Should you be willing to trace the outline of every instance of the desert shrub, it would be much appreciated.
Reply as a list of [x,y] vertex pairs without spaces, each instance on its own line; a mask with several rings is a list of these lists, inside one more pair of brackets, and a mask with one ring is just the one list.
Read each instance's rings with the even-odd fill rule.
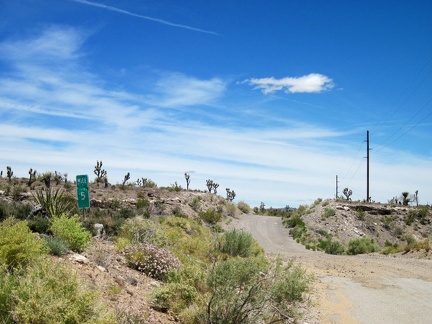
[[0,224],[0,265],[3,264],[9,269],[22,267],[27,265],[38,258],[40,256],[48,252],[47,251],[44,240],[38,239],[30,230],[25,221],[17,221],[13,218],[8,218]]
[[357,238],[359,239],[354,239],[349,241],[347,252],[348,254],[352,255],[370,253],[379,251],[379,247],[378,246],[373,239],[369,238]]
[[415,220],[418,220],[422,225],[426,225],[430,223],[429,212],[430,208],[427,204],[426,206],[420,206],[413,210],[410,210],[406,218],[405,217],[405,222],[408,226],[412,224]]
[[237,208],[235,204],[231,202],[227,201],[224,207],[226,215],[228,216],[235,217],[237,214]]
[[160,230],[164,233],[166,239],[165,242],[166,246],[181,260],[183,264],[189,264],[197,262],[197,260],[203,260],[208,261],[213,251],[213,236],[208,228],[203,227],[198,220],[175,217],[161,218]]
[[48,232],[49,230],[50,224],[50,220],[42,216],[36,216],[28,219],[27,224],[31,231],[37,233],[44,234]]
[[119,215],[120,217],[125,219],[132,218],[135,216],[135,211],[130,208],[126,207],[122,207],[119,211]]
[[208,278],[208,285],[212,292],[204,310],[196,315],[201,318],[196,322],[217,323],[264,323],[287,322],[297,322],[300,316],[300,304],[305,301],[305,297],[309,290],[311,279],[300,266],[296,266],[291,261],[287,266],[283,266],[280,262],[274,265],[269,269],[268,265],[264,266],[254,258],[232,258],[218,264],[210,271]]
[[11,316],[10,312],[12,308],[12,293],[17,283],[14,275],[9,271],[5,265],[0,264],[0,320],[2,324],[13,324],[14,322]]
[[284,225],[290,228],[299,227],[306,227],[306,226],[304,222],[300,217],[295,216],[284,220]]
[[179,313],[190,305],[195,301],[198,296],[198,292],[194,287],[187,284],[174,282],[170,282],[165,284],[161,287],[153,292],[151,297],[152,299],[152,303],[154,308],[164,311],[169,310],[175,313]]
[[178,258],[173,255],[167,250],[148,243],[141,243],[139,244],[127,246],[124,251],[129,268],[130,267],[144,273],[153,278],[159,280],[165,280],[170,271],[180,268],[181,264]]
[[189,204],[192,209],[197,212],[200,210],[201,206],[201,197],[199,196],[197,196],[192,199],[192,200]]
[[67,214],[63,214],[59,217],[54,217],[50,228],[53,233],[55,237],[57,237],[61,239],[67,244],[69,249],[76,252],[80,252],[87,248],[91,240],[91,233],[83,227],[78,215],[68,216]]
[[221,221],[222,219],[222,215],[215,210],[214,208],[210,208],[205,211],[203,211],[199,212],[199,217],[205,222],[209,224],[216,224],[216,223]]
[[403,247],[396,243],[394,243],[394,244],[388,241],[385,242],[385,246],[381,253],[387,255],[389,254],[402,252],[404,249]]
[[46,259],[42,259],[37,262],[28,268],[27,272],[20,277],[11,295],[12,303],[11,315],[15,323],[114,323],[113,317],[97,303],[96,295],[91,290],[86,288],[80,283],[76,274],[58,261]]
[[53,237],[47,236],[46,239],[47,245],[51,254],[57,256],[61,256],[68,253],[69,251],[68,244],[62,239],[57,237]]
[[326,218],[336,215],[336,211],[333,209],[329,208],[325,208],[324,212],[322,216],[322,217]]
[[255,256],[260,253],[260,249],[258,244],[255,240],[250,233],[239,230],[233,229],[224,233],[220,238],[217,245],[219,250],[223,253],[225,253],[231,256],[237,256],[244,257]]
[[251,209],[249,205],[245,202],[244,201],[240,201],[237,205],[238,209],[242,211],[242,212],[246,214],[250,213]]
[[328,254],[339,255],[344,253],[345,252],[345,248],[343,244],[339,242],[330,240],[319,240],[319,244],[317,246],[318,248]]
[[71,196],[61,188],[56,189],[38,190],[33,195],[36,202],[43,207],[50,217],[59,216],[64,213],[68,213],[72,211],[74,205],[75,199],[71,199]]
[[316,232],[317,233],[321,235],[322,236],[323,236],[328,240],[330,240],[331,239],[333,235],[332,234],[327,232],[326,230],[322,229],[317,229]]
[[313,206],[317,206],[317,205],[321,204],[322,200],[322,198],[319,198],[315,200],[313,204]]
[[135,244],[143,243],[147,242],[159,246],[163,246],[165,243],[165,237],[163,233],[159,228],[157,224],[153,220],[145,219],[134,218],[130,219],[123,224],[119,232],[119,238],[123,238],[127,239],[130,243]]
[[137,200],[136,204],[136,208],[139,209],[146,208],[150,206],[150,201],[148,199],[139,197]]
[[26,220],[28,216],[33,207],[29,204],[15,201],[11,202],[4,201],[0,201],[0,221],[10,217],[13,217],[20,220]]

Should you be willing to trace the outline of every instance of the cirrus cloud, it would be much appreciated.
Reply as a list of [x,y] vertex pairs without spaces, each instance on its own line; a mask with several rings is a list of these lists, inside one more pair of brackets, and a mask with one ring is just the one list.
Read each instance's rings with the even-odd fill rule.
[[259,89],[265,94],[274,93],[272,92],[283,90],[287,93],[316,93],[332,89],[334,86],[333,80],[325,75],[315,73],[311,73],[311,74],[299,77],[286,77],[281,79],[277,79],[273,77],[265,78],[256,78],[248,79],[242,82],[254,86],[254,89]]

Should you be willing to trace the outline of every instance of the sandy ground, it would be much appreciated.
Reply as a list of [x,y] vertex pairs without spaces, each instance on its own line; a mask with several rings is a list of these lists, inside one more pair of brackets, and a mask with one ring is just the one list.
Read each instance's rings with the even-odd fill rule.
[[409,259],[405,258],[381,255],[335,256],[313,251],[306,250],[302,245],[296,243],[289,235],[287,229],[282,226],[280,218],[251,215],[244,215],[229,224],[229,226],[250,232],[265,250],[268,254],[280,256],[287,259],[295,258],[304,265],[307,270],[315,275],[314,296],[316,306],[312,313],[306,317],[305,322],[314,323],[432,323],[432,260]]

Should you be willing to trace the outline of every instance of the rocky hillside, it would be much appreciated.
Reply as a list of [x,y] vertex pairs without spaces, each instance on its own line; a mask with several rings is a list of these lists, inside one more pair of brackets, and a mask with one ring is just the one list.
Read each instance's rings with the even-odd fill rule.
[[[307,237],[303,243],[312,242],[321,239],[329,239],[340,242],[345,245],[348,245],[349,241],[360,237],[372,238],[379,246],[382,249],[391,244],[402,246],[414,241],[420,242],[432,239],[432,213],[429,206],[422,206],[418,207],[373,203],[365,203],[345,201],[325,200],[318,199],[311,206],[301,207],[298,211],[307,228]],[[423,251],[426,256],[431,254]],[[417,257],[422,256],[417,253]]]

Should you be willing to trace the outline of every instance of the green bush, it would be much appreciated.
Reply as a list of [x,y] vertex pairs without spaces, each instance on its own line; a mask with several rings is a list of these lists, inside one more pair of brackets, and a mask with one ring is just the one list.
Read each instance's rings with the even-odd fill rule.
[[0,322],[3,324],[13,324],[14,322],[11,316],[10,312],[12,308],[12,293],[17,283],[16,279],[11,272],[10,273],[5,265],[0,264]]
[[160,310],[165,311],[169,310],[175,313],[180,313],[184,309],[191,305],[195,301],[198,296],[198,292],[194,287],[187,284],[174,282],[170,282],[165,284],[161,287],[153,292],[151,296],[152,300],[153,307]]
[[326,218],[336,215],[336,211],[333,209],[329,208],[325,208],[324,212],[322,217],[325,218]]
[[396,243],[392,244],[391,242],[387,241],[386,240],[385,245],[384,249],[381,252],[381,253],[386,255],[394,253],[398,253],[404,251],[404,248],[398,244]]
[[61,239],[67,244],[69,249],[76,252],[80,252],[87,248],[91,240],[91,233],[84,228],[80,220],[78,215],[69,216],[63,213],[60,217],[54,217],[50,228],[53,233],[55,237],[57,237]]
[[201,206],[201,197],[199,196],[197,196],[192,199],[192,200],[189,204],[192,209],[197,212],[200,210]]
[[345,249],[344,245],[339,242],[330,240],[319,240],[318,248],[328,254],[339,255],[344,253]]
[[137,244],[147,242],[155,245],[160,246],[164,245],[165,239],[164,235],[155,222],[151,220],[145,219],[133,218],[124,223],[121,228],[119,232],[119,237],[127,239],[133,244]]
[[237,205],[238,209],[240,209],[243,213],[247,214],[250,213],[251,209],[249,205],[245,202],[244,201],[240,201]]
[[283,267],[281,262],[274,263],[270,268],[253,258],[232,258],[218,264],[213,268],[208,277],[208,285],[211,290],[211,294],[205,307],[198,315],[199,319],[195,321],[202,323],[269,323],[284,322],[289,323],[298,321],[301,315],[300,311],[302,304],[306,302],[312,278],[299,266],[295,266],[293,262]]
[[301,227],[305,228],[306,226],[304,222],[300,217],[295,216],[284,220],[284,225],[285,225],[290,228],[299,227]]
[[225,253],[231,256],[235,256],[246,257],[259,255],[261,251],[258,244],[250,233],[239,230],[233,229],[224,233],[220,238],[218,242],[218,249],[223,253]]
[[30,263],[38,258],[39,256],[48,252],[44,240],[38,239],[30,230],[25,221],[17,221],[13,218],[8,218],[0,224],[0,264],[4,265],[9,269],[26,266]]
[[151,277],[158,280],[165,280],[170,272],[179,268],[181,264],[178,258],[173,255],[167,250],[148,243],[142,243],[137,245],[130,245],[126,247],[124,251],[129,268],[130,267],[142,272]]
[[67,243],[60,238],[56,237],[47,237],[46,239],[47,245],[50,251],[50,254],[57,256],[61,256],[68,253],[69,249]]
[[373,239],[367,238],[357,238],[359,239],[354,239],[349,241],[348,250],[347,248],[347,253],[351,255],[370,253],[379,251],[379,247],[378,246]]
[[60,262],[43,258],[28,268],[27,272],[17,278],[15,285],[10,297],[11,301],[10,313],[14,323],[114,323],[114,317],[100,306],[97,301],[96,296],[90,289],[86,289],[79,281],[76,275],[64,265]]
[[199,217],[205,222],[209,224],[215,224],[221,221],[222,220],[222,216],[221,214],[216,212],[214,208],[210,208],[205,211],[199,212]]

